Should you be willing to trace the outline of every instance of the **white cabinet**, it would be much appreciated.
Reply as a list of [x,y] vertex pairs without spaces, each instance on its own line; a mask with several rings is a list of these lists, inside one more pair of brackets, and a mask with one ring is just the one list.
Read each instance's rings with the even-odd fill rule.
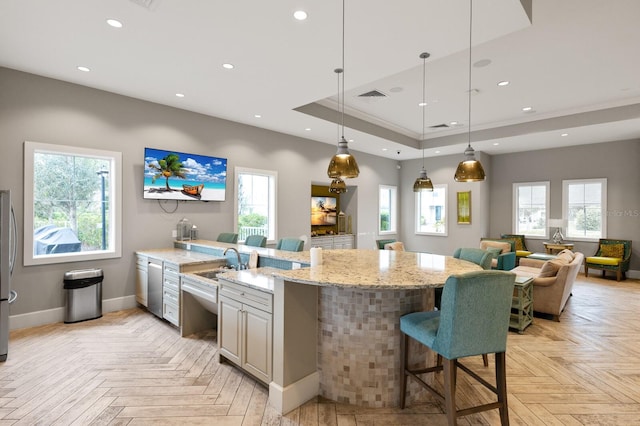
[[177,264],[164,261],[163,264],[163,283],[162,304],[163,308],[162,313],[163,318],[175,325],[180,327],[180,309],[179,311],[180,301],[179,274],[180,268]]
[[218,341],[220,348],[220,356],[235,364],[265,383],[269,383],[272,377],[273,335],[272,315],[273,299],[272,294],[220,279],[219,284],[218,331]]
[[328,235],[316,237],[311,237],[311,247],[320,247],[324,249],[354,249],[354,236],[351,234],[340,234],[338,235]]
[[141,255],[136,255],[136,302],[143,306],[146,307],[148,306],[148,257]]

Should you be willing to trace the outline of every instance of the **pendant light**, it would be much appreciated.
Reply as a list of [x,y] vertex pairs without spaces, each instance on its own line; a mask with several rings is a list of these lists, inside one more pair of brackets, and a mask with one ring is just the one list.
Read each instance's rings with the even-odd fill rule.
[[[348,147],[348,143],[344,136],[344,48],[345,44],[344,40],[345,36],[345,1],[342,1],[342,68],[338,68],[334,70],[338,77],[339,87],[340,85],[340,76],[342,76],[342,90],[339,89],[338,93],[339,101],[338,99],[341,115],[341,136],[338,144],[338,148],[336,154],[332,158],[328,167],[327,173],[329,178],[335,179],[354,178],[358,177],[359,173],[359,169],[354,156],[350,154]],[[342,92],[342,103],[340,100],[340,92]]]
[[457,182],[475,182],[485,180],[485,173],[481,164],[475,157],[475,152],[471,145],[471,103],[472,87],[471,83],[472,53],[472,21],[473,0],[469,0],[470,4],[469,37],[469,47],[468,96],[468,147],[464,150],[465,159],[459,163],[454,176],[454,180]]
[[426,102],[426,60],[431,54],[424,52],[419,55],[423,60],[423,80],[422,101],[421,105],[422,109],[422,137],[421,141],[422,147],[422,168],[419,176],[416,180],[413,187],[413,192],[428,191],[433,191],[433,185],[430,178],[427,176],[427,172],[424,165],[424,150],[425,128]]
[[332,181],[329,188],[329,192],[332,193],[339,194],[346,193],[347,191],[346,183],[342,179],[338,178],[336,178],[332,180]]

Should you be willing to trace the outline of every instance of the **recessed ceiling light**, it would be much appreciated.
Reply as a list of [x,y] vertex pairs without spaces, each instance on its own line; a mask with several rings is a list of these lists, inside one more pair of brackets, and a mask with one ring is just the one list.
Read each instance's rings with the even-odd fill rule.
[[299,11],[295,11],[293,15],[295,19],[301,21],[306,20],[308,16],[306,12],[301,10],[297,10]]
[[351,142],[349,143],[354,142],[355,142],[354,139],[349,139],[348,142]]
[[568,136],[568,133],[562,133],[561,136],[564,137]]
[[426,102],[421,102],[417,104],[419,105],[417,106],[424,107],[428,105]]
[[254,114],[254,117],[256,118],[260,118],[263,117],[259,114]]
[[436,150],[435,153],[438,154],[441,152],[440,150]]
[[228,69],[233,69],[234,67],[234,65],[229,63],[226,63],[222,64],[223,68]]
[[494,147],[495,146],[501,145],[497,142],[493,143]]
[[508,85],[511,83],[508,81],[501,81],[497,83],[498,86],[503,87]]
[[186,96],[182,93],[176,93],[175,96],[181,98],[185,97]]
[[532,111],[533,108],[529,106],[525,107],[523,107],[522,110],[524,112],[528,112]]
[[306,129],[305,127],[305,131],[311,131],[312,129],[307,127]]
[[123,26],[122,22],[119,21],[115,19],[107,19],[107,24],[115,28],[122,28]]
[[85,72],[89,72],[90,70],[90,68],[83,66],[77,66],[77,69],[80,71]]
[[382,151],[386,151],[389,149],[385,148],[382,148]]
[[460,123],[456,121],[452,121],[449,123],[451,126],[455,126],[459,124]]

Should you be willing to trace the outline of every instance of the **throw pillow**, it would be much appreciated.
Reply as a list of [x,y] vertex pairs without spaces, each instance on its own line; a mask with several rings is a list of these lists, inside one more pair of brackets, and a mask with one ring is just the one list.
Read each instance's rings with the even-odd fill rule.
[[573,261],[574,257],[574,255],[572,251],[567,249],[563,250],[557,254],[557,259],[563,260],[565,263],[569,263]]
[[602,244],[601,247],[601,256],[606,257],[620,258],[621,260],[624,256],[624,244]]
[[490,247],[497,248],[501,250],[501,253],[506,253],[511,251],[511,244],[508,242],[493,241],[487,240],[482,240],[480,246],[481,250],[486,250]]
[[494,259],[497,259],[498,257],[502,252],[503,251],[499,248],[493,247],[487,247],[485,250],[491,253]]
[[561,266],[565,265],[566,263],[555,259],[553,260],[549,260],[544,263],[538,276],[541,277],[552,277],[556,276]]

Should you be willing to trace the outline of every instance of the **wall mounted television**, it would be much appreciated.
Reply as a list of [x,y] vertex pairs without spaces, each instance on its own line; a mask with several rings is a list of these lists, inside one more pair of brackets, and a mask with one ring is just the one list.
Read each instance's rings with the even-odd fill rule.
[[226,192],[227,159],[203,155],[191,154],[175,151],[156,149],[146,147],[144,153],[144,188],[143,199],[178,200],[224,201]]
[[336,225],[337,221],[337,201],[335,197],[319,196],[311,196],[311,225]]

